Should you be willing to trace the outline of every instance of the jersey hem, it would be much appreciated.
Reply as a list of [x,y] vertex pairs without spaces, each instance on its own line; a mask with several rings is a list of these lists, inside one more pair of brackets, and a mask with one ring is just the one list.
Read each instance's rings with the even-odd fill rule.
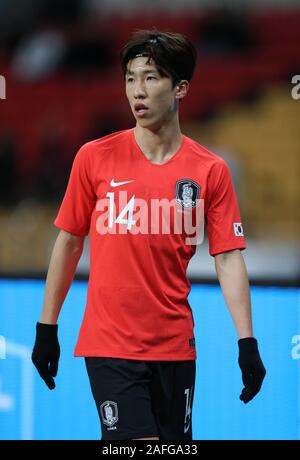
[[178,356],[170,355],[172,356],[166,355],[151,355],[131,354],[113,353],[108,353],[95,350],[96,351],[92,351],[87,352],[83,351],[74,351],[74,357],[104,357],[122,359],[130,359],[144,361],[183,361],[196,360],[196,353],[192,356],[184,356],[182,355]]

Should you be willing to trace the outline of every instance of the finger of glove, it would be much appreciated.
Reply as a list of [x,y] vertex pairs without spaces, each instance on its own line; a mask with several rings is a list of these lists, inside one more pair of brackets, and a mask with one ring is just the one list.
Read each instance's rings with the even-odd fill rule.
[[52,359],[50,362],[49,369],[49,373],[52,377],[56,377],[58,370],[58,364],[59,358],[55,358],[57,359]]
[[251,386],[252,380],[248,374],[247,375],[243,374],[242,377],[242,381],[244,385],[246,388],[250,386]]
[[253,399],[254,395],[252,390],[244,388],[241,393],[240,398],[240,400],[244,402],[246,404]]
[[255,385],[261,387],[263,381],[266,375],[266,371],[263,365],[258,369],[254,370],[254,379]]
[[260,381],[245,387],[242,391],[240,397],[241,400],[246,403],[248,402],[256,396],[260,390],[260,389],[262,385],[262,380]]
[[49,371],[45,371],[45,369],[42,370],[38,368],[37,369],[40,376],[44,381],[48,387],[51,390],[55,388],[55,384],[54,380],[50,374]]
[[242,379],[245,387],[251,387],[260,389],[261,386],[263,381],[266,374],[266,372],[264,368],[254,368],[254,367],[245,371],[245,369],[242,373]]
[[243,383],[246,388],[253,386],[253,373],[252,375],[251,371],[243,371],[242,374],[242,379]]
[[55,384],[53,379],[49,372],[48,365],[42,364],[40,362],[33,359],[33,362],[40,376],[44,381],[50,390],[55,388]]
[[254,372],[252,375],[252,380],[250,384],[248,385],[251,389],[255,395],[260,391],[263,381],[265,377],[266,373],[264,369],[260,369],[255,371]]
[[54,380],[51,376],[47,376],[49,377],[43,379],[46,384],[50,390],[54,389],[56,385],[55,384]]

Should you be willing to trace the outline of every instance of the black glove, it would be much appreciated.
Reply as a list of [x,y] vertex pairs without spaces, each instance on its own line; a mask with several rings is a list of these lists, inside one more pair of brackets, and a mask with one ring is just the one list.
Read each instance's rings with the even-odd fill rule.
[[58,325],[44,324],[37,321],[36,328],[36,337],[32,355],[32,361],[39,373],[39,374],[46,384],[51,390],[55,388],[55,385],[53,377],[56,377],[58,369],[58,363],[60,355],[60,348],[57,335]]
[[240,339],[238,341],[239,351],[239,355],[238,362],[242,372],[242,378],[244,387],[241,393],[240,398],[245,404],[252,400],[259,391],[262,385],[262,383],[266,374],[266,371],[262,362],[258,349],[257,340],[251,336],[246,338]]

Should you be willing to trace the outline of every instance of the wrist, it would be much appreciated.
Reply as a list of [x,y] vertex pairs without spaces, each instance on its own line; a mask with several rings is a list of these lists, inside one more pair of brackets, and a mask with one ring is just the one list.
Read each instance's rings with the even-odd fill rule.
[[59,324],[49,324],[38,322],[36,324],[36,331],[39,337],[52,337],[54,334],[57,335],[58,325]]
[[258,346],[257,339],[253,337],[245,337],[238,340],[238,345],[240,350],[257,350]]
[[49,326],[56,325],[57,325],[57,322],[54,320],[45,320],[41,318],[38,322],[40,324],[42,324],[46,326],[49,325]]

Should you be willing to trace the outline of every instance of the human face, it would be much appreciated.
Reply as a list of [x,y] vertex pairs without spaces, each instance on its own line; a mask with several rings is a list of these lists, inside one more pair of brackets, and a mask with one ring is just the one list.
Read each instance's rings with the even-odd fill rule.
[[142,127],[152,129],[158,128],[167,123],[177,114],[178,106],[176,94],[179,87],[172,88],[172,82],[171,78],[160,75],[153,61],[147,62],[149,57],[138,57],[129,61],[125,78],[126,80],[126,94],[134,116],[138,124]]

